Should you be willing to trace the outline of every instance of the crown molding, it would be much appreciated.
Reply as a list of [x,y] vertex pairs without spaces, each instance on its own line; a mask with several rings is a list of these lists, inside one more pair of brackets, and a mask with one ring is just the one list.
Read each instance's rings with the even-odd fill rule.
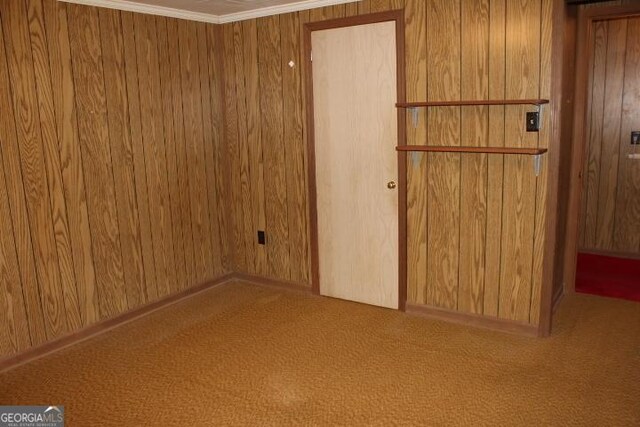
[[222,15],[216,15],[173,8],[163,6],[144,4],[126,0],[58,0],[62,2],[120,10],[124,11],[155,15],[208,23],[221,24],[257,18],[335,5],[355,2],[360,0],[304,0],[292,3],[265,7],[252,10]]
[[251,19],[274,15],[306,10],[323,7],[356,2],[361,0],[304,0],[296,2],[280,5],[270,6],[243,12],[240,12],[218,16],[219,23],[226,23]]
[[58,0],[62,2],[90,6],[113,9],[124,11],[155,15],[182,19],[194,21],[218,24],[220,23],[220,17],[216,15],[196,12],[154,5],[143,4],[125,0]]

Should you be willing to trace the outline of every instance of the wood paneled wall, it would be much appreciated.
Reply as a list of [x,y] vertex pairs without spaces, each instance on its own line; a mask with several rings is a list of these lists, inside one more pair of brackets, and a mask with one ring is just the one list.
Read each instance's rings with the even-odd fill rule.
[[[224,25],[224,56],[226,68],[226,124],[231,156],[232,222],[235,262],[240,271],[303,283],[309,283],[309,251],[305,143],[308,128],[304,122],[306,95],[300,81],[303,75],[300,38],[302,25],[307,22],[394,9],[405,8],[407,101],[475,99],[550,98],[552,0],[367,0],[360,2]],[[545,221],[547,170],[543,162],[542,175],[535,177],[532,157],[470,154],[410,154],[408,162],[408,302],[537,325],[540,308]],[[544,126],[540,133],[525,133],[524,114],[533,107],[443,107],[420,111],[418,127],[407,124],[408,144],[544,147],[549,146],[550,126]],[[265,227],[268,241],[265,247],[257,244],[256,231]]]
[[628,18],[594,22],[591,58],[592,73],[589,92],[589,113],[584,170],[584,182],[579,239],[581,250],[613,252],[634,255],[640,254],[640,161],[628,158],[631,153],[640,153],[640,146],[631,146],[631,131],[640,131],[640,18]]
[[45,342],[219,276],[229,270],[228,237],[226,233],[223,127],[221,40],[218,26],[69,4],[52,0],[0,1],[0,355],[8,355]]

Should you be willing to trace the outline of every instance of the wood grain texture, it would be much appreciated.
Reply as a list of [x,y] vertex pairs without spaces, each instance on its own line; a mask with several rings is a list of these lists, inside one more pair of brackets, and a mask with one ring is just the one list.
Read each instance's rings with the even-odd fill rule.
[[[485,267],[485,280],[483,296],[483,313],[488,316],[497,317],[499,304],[502,231],[503,192],[504,180],[504,155],[488,156],[487,172],[488,176],[486,210],[487,208]],[[506,0],[492,0],[490,4],[489,23],[489,35],[490,41],[488,71],[489,78],[488,83],[489,97],[493,99],[505,99],[505,53],[506,39],[505,34]],[[488,145],[492,147],[505,147],[505,106],[490,106],[488,114],[489,138]]]
[[[408,254],[407,269],[408,297],[409,301],[418,304],[426,304],[427,274],[427,184],[426,179],[428,155],[411,152],[408,156],[407,167],[407,217],[412,219],[407,222],[407,246]],[[427,40],[426,25],[427,13],[426,2],[419,2],[411,1],[406,4],[405,17],[406,45],[405,54],[405,63],[407,79],[407,101],[421,101],[427,98]],[[406,122],[406,131],[408,144],[414,145],[427,144],[427,125],[428,109],[420,109],[417,126],[413,125],[411,116]]]
[[205,215],[209,223],[209,231],[211,251],[208,260],[209,266],[207,280],[211,280],[223,273],[223,267],[221,251],[222,244],[216,211],[223,208],[219,202],[218,191],[216,184],[216,176],[219,166],[215,162],[213,152],[216,148],[213,124],[213,109],[211,95],[211,86],[208,57],[211,50],[207,34],[207,25],[197,24],[200,91],[202,110],[202,125],[205,173],[206,177],[206,192],[204,196],[207,202],[204,206],[206,210]]
[[[500,286],[499,317],[528,323],[530,311],[535,209],[536,181],[532,168],[532,159],[524,156],[510,156],[505,158],[504,170],[503,217],[501,272]],[[506,81],[505,94],[507,98],[534,98],[538,95],[540,63],[540,26],[527,25],[531,22],[541,22],[541,6],[539,1],[521,2],[520,8],[512,7],[512,3],[507,3],[506,14],[506,37],[509,42],[506,47]],[[537,146],[537,134],[525,133],[521,120],[527,107],[517,106],[507,106],[505,116],[505,139],[511,146],[530,147]]]
[[247,271],[246,249],[242,231],[242,216],[240,177],[238,172],[240,168],[240,152],[238,142],[238,129],[239,125],[237,111],[238,98],[236,92],[235,77],[241,71],[235,69],[235,44],[234,33],[232,24],[223,25],[224,57],[224,79],[225,85],[224,90],[225,110],[225,135],[229,156],[228,161],[230,165],[229,176],[230,196],[230,227],[231,231],[233,268],[242,271]]
[[607,46],[605,93],[603,114],[606,119],[603,123],[600,174],[598,197],[596,243],[598,248],[606,250],[613,250],[613,235],[615,216],[616,192],[618,181],[618,171],[621,133],[621,119],[622,113],[621,106],[624,89],[624,72],[626,53],[627,20],[614,20],[609,22]]
[[[238,178],[240,192],[239,197],[239,211],[241,215],[237,218],[246,253],[246,267],[249,272],[256,272],[257,239],[252,227],[253,223],[250,185],[248,127],[238,125],[238,154],[239,168],[232,171]],[[235,73],[235,83],[237,103],[236,108],[238,123],[247,123],[248,105],[255,101],[248,98],[246,91],[245,77],[244,73]],[[233,22],[234,53],[234,65],[236,70],[244,70],[244,48],[242,22]]]
[[[460,216],[464,219],[460,223],[460,259],[458,293],[458,311],[473,313],[483,313],[484,309],[485,265],[487,209],[486,210],[488,172],[487,155],[479,154],[463,154],[461,158],[460,195]],[[461,1],[461,97],[465,99],[486,99],[489,95],[488,73],[489,49],[489,1]],[[461,136],[468,145],[480,147],[488,145],[489,132],[488,113],[489,107],[483,106],[462,107],[461,118]]]
[[131,140],[131,133],[129,128],[126,80],[124,62],[124,49],[120,13],[114,10],[100,9],[99,15],[105,84],[106,103],[108,111],[109,138],[111,142],[111,152],[113,163],[113,174],[115,187],[117,188],[116,199],[126,294],[128,307],[138,307],[144,300],[144,290],[145,282],[140,233],[138,208],[135,193],[134,169]]
[[43,4],[38,2],[27,3],[27,8],[35,83],[37,93],[39,116],[48,185],[51,201],[51,211],[60,273],[60,277],[66,315],[69,329],[73,330],[79,328],[82,323],[78,302],[76,283],[74,272],[70,233],[65,201],[58,146],[56,122],[53,99],[53,93],[49,63],[49,56],[44,17]]
[[257,244],[257,230],[266,230],[264,172],[264,164],[262,140],[262,121],[260,103],[255,101],[260,99],[260,79],[258,55],[258,37],[257,24],[255,20],[243,21],[242,27],[243,33],[243,44],[245,92],[246,98],[250,101],[246,103],[247,113],[247,133],[250,164],[252,226],[251,230],[252,244],[255,248],[255,255],[253,261],[253,271],[257,274],[264,276],[269,275],[267,255],[268,254],[266,246]]
[[[15,354],[133,309],[216,278],[228,269],[222,236],[228,220],[223,196],[225,147],[223,139],[221,77],[223,66],[216,53],[222,48],[213,26],[46,0],[30,0],[22,2],[0,2],[0,140],[0,308],[0,354]],[[198,257],[194,257],[193,232],[198,233]],[[188,50],[179,49],[181,36]]]
[[2,156],[10,208],[12,213],[11,217],[18,261],[20,268],[20,275],[32,344],[37,345],[47,341],[42,304],[35,267],[35,263],[26,204],[25,187],[22,177],[20,158],[13,104],[11,97],[11,82],[8,69],[3,29],[0,33],[0,54],[2,59],[0,63],[0,107],[4,113],[0,117],[0,137],[2,141]]
[[57,130],[57,136],[61,170],[64,184],[64,192],[70,231],[79,307],[83,324],[89,324],[97,321],[95,272],[91,242],[91,234],[88,215],[83,164],[78,136],[76,111],[67,14],[66,7],[55,0],[46,0],[43,4],[48,46],[50,71]]
[[88,197],[88,209],[92,235],[92,243],[96,269],[96,286],[100,318],[112,317],[127,308],[115,196],[115,192],[107,117],[107,111],[99,27],[98,9],[72,5],[68,5],[71,48],[76,99],[78,111],[78,122],[79,138],[83,159]]
[[171,293],[176,281],[175,274],[176,270],[174,253],[170,198],[168,190],[167,166],[162,101],[158,52],[158,40],[155,17],[146,15],[135,15],[134,24],[137,31],[136,38],[137,60],[139,83],[141,130],[143,138],[146,178],[148,188],[150,221],[156,270],[156,280],[158,297],[162,297]]
[[309,254],[307,240],[306,186],[306,179],[305,156],[303,146],[298,142],[302,140],[302,132],[303,120],[302,113],[300,52],[301,33],[299,19],[296,14],[287,14],[280,17],[282,73],[283,99],[284,143],[286,170],[289,253],[290,259],[299,261],[290,263],[290,280],[300,283],[305,283],[309,281]]
[[[460,154],[450,153],[428,153],[427,198],[438,203],[428,203],[427,211],[429,227],[427,237],[427,304],[448,309],[456,309],[458,305],[460,226]],[[427,100],[431,101],[460,99],[461,93],[460,69],[461,39],[460,3],[440,0],[428,0],[427,5],[427,51],[428,89]],[[428,119],[428,140],[432,143],[454,146],[460,145],[460,107],[434,107],[430,112]]]
[[397,139],[397,113],[390,105],[396,97],[395,22],[383,22],[353,27],[336,28],[312,33],[313,63],[313,79],[315,155],[315,180],[317,188],[318,247],[320,264],[320,292],[325,295],[393,308],[398,308],[398,192],[387,188],[387,182],[397,180],[397,158],[392,149]]
[[0,322],[3,326],[0,330],[0,354],[7,354],[15,353],[29,348],[32,344],[20,278],[19,268],[13,231],[4,168],[0,161]]
[[213,143],[210,151],[212,166],[214,164],[216,196],[218,200],[216,205],[209,208],[216,211],[210,213],[217,218],[217,225],[220,237],[220,249],[222,268],[225,273],[229,273],[231,264],[230,255],[230,243],[228,226],[229,222],[228,213],[229,200],[228,179],[228,166],[227,161],[228,155],[224,131],[224,64],[222,55],[224,43],[220,26],[207,26],[207,36],[209,43],[209,53],[208,57],[209,67],[209,76],[211,83],[211,104]]
[[604,114],[605,84],[606,78],[606,65],[608,26],[606,21],[594,22],[593,35],[593,48],[591,56],[592,82],[590,93],[590,110],[589,127],[587,139],[588,143],[585,156],[584,179],[585,187],[583,197],[582,211],[581,237],[580,242],[583,247],[594,247],[596,239],[598,197],[600,174],[600,162],[602,146],[602,137]]
[[[181,121],[175,120],[177,114],[181,114],[182,100],[178,91],[177,100],[174,95],[169,42],[169,20],[158,16],[156,20],[158,60],[160,72],[160,83],[162,103],[162,120],[164,127],[164,132],[167,180],[171,218],[171,225],[173,240],[174,263],[176,271],[176,279],[171,288],[176,291],[190,285],[188,281],[183,281],[179,278],[187,277],[187,266],[184,222],[182,220],[182,200],[179,182],[178,165],[178,157],[176,153],[176,144],[184,144],[184,129]],[[180,113],[174,113],[174,109],[180,109]],[[189,259],[189,264],[194,260]]]
[[629,143],[631,131],[640,131],[640,18],[628,19],[628,30],[627,34],[624,91],[622,103],[620,157],[616,203],[614,238],[614,251],[640,254],[640,160],[628,158],[632,154],[640,154],[640,149],[638,145],[632,147]]
[[[291,158],[290,152],[304,146],[308,123],[302,123],[302,140],[285,138],[287,122],[291,117],[287,105],[296,92],[286,82],[291,54],[286,52],[284,41],[288,31],[282,21],[298,19],[300,28],[306,23],[340,17],[356,15],[404,7],[406,92],[408,102],[476,100],[487,100],[495,104],[486,106],[419,108],[416,126],[407,110],[406,145],[472,145],[493,148],[549,149],[550,127],[537,134],[524,132],[523,113],[537,109],[532,105],[499,105],[500,100],[548,100],[554,95],[549,92],[552,11],[552,2],[534,0],[374,1],[366,0],[336,8],[321,8],[280,17],[279,40],[280,80],[268,103],[265,88],[272,84],[266,51],[268,18],[244,22],[242,26],[244,76],[238,77],[232,38],[225,38],[226,59],[225,66],[230,79],[227,95],[243,90],[247,117],[226,131],[232,158],[229,163],[235,172],[235,157],[240,155],[235,140],[238,127],[246,126],[250,155],[250,176],[260,164],[251,150],[264,152],[264,181],[251,177],[252,205],[263,203],[267,228],[272,227],[270,211],[280,211],[280,199],[269,194],[269,173],[280,169],[269,167],[270,146],[263,131],[274,132],[265,122],[278,123],[283,114],[285,148],[280,152],[286,163],[287,245],[291,249],[296,234],[291,217],[291,198],[295,195],[289,170],[307,166]],[[543,259],[547,176],[543,159],[543,174],[538,178],[533,175],[532,157],[470,154],[407,153],[407,253],[408,299],[411,303],[444,306],[456,310],[536,324],[539,320],[531,310],[539,311],[540,271]],[[293,277],[300,263],[292,256],[279,272],[268,271],[265,276],[287,280]],[[254,95],[262,101],[258,109],[245,101]],[[260,224],[261,207],[253,210],[253,225]],[[258,60],[253,52],[253,31],[257,31]],[[301,91],[303,118],[308,95],[302,87]],[[275,249],[268,244],[263,248],[269,258]],[[232,213],[234,221],[243,220],[243,212]],[[249,89],[255,82],[254,72],[260,77],[257,89]],[[260,133],[253,131],[257,121],[262,128]],[[238,97],[227,101],[228,106],[239,101]],[[242,254],[248,253],[236,243],[235,247]],[[237,118],[237,107],[233,107],[231,115]],[[265,193],[264,203],[260,201],[260,191]],[[308,199],[303,208],[308,215]]]
[[121,12],[125,60],[125,72],[127,84],[127,95],[133,159],[136,187],[136,197],[138,206],[141,244],[145,274],[145,284],[144,301],[152,301],[158,298],[158,294],[155,261],[153,250],[153,242],[149,209],[149,201],[144,152],[144,143],[142,133],[140,98],[138,80],[137,50],[136,45],[135,15],[127,12]]
[[268,256],[269,270],[272,275],[283,275],[285,280],[290,278],[289,232],[288,227],[286,170],[285,157],[281,154],[285,151],[282,94],[282,62],[280,20],[280,16],[272,16],[258,21],[259,61],[261,65],[261,81],[260,103],[264,120],[262,122],[262,138],[265,168],[269,172],[264,175],[265,185],[266,217],[267,223],[267,243],[271,248]]
[[22,173],[22,177],[24,181],[28,215],[31,228],[31,239],[33,243],[35,265],[38,278],[47,335],[49,339],[59,337],[69,330],[64,302],[63,289],[54,231],[54,224],[44,150],[35,79],[27,13],[27,4],[22,2],[1,2],[0,6],[9,74],[12,82],[12,94]]
[[640,18],[625,18],[612,20],[594,21],[590,56],[593,63],[589,86],[589,120],[588,145],[585,150],[583,200],[579,233],[580,251],[604,251],[634,255],[640,253],[640,239],[637,219],[640,212],[637,201],[640,197],[639,169],[637,160],[629,159],[628,155],[640,151],[630,144],[630,132],[640,129],[638,117],[638,89],[640,85],[638,75],[638,44],[636,40]]
[[[540,173],[536,180],[536,190],[533,257],[532,263],[529,317],[528,322],[534,325],[542,324],[546,322],[540,322],[541,316],[545,316],[547,308],[543,307],[545,295],[544,284],[544,276],[545,250],[547,235],[539,230],[545,230],[548,213],[546,207],[547,197],[554,191],[549,189],[548,182],[552,176],[557,176],[555,172],[551,175],[551,167],[545,167]],[[553,17],[555,9],[553,0],[543,0],[541,6],[540,49],[540,78],[538,88],[540,97],[550,98],[552,90],[552,64],[553,42],[552,35],[555,22]],[[540,129],[538,137],[538,147],[542,149],[558,150],[551,145],[552,126],[548,125]],[[549,293],[549,303],[553,301],[551,289]],[[548,307],[549,313],[552,307]],[[545,160],[549,158],[549,154]]]
[[[178,20],[172,19],[167,19],[168,64],[170,69],[171,103],[173,115],[173,146],[169,143],[167,147],[167,158],[175,157],[175,178],[171,178],[171,167],[168,162],[170,177],[170,185],[176,185],[175,191],[171,200],[173,208],[172,215],[178,215],[178,221],[174,223],[174,232],[179,236],[174,247],[176,253],[181,250],[180,245],[180,239],[184,255],[185,275],[184,286],[192,286],[198,282],[196,270],[196,264],[190,200],[189,165],[187,158],[187,141],[184,121],[181,71],[180,67],[181,58],[178,28]],[[182,255],[177,255],[178,261]]]

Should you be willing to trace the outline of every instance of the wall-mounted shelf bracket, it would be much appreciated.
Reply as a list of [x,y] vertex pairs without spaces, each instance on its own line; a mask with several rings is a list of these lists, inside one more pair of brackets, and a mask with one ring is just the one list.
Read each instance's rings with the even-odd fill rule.
[[534,168],[535,176],[537,177],[540,175],[542,163],[542,156],[541,154],[537,154],[533,156]]
[[409,110],[412,116],[412,123],[414,128],[417,128],[419,120],[419,111],[417,107],[410,107]]
[[539,130],[542,129],[543,123],[543,116],[544,104],[538,104],[537,107],[539,115]]

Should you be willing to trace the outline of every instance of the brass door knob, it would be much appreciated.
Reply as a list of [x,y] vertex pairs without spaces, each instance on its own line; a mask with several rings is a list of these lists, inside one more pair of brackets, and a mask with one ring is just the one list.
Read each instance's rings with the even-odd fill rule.
[[389,181],[387,184],[387,188],[390,189],[395,189],[396,187],[396,182],[394,181]]

